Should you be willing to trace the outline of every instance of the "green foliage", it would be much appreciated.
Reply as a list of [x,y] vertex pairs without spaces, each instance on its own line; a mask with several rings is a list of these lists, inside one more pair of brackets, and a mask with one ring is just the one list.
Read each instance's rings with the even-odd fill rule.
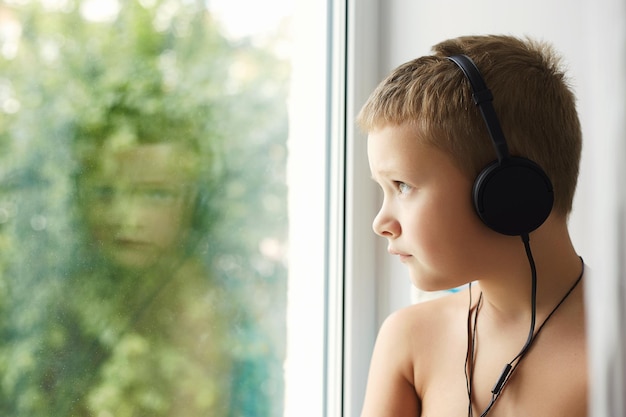
[[[187,416],[206,415],[253,416],[280,414],[284,349],[286,276],[283,254],[287,232],[285,169],[287,127],[285,106],[289,66],[248,40],[230,41],[222,34],[201,1],[123,1],[117,14],[108,21],[89,21],[81,15],[81,1],[0,1],[0,338],[0,415],[20,417],[93,416],[108,412],[118,416],[173,416],[186,403]],[[107,264],[86,232],[77,188],[86,170],[84,155],[97,152],[105,142],[123,134],[138,138],[142,143],[177,142],[193,150],[199,194],[197,217],[183,269],[169,265],[139,275],[127,273]]]

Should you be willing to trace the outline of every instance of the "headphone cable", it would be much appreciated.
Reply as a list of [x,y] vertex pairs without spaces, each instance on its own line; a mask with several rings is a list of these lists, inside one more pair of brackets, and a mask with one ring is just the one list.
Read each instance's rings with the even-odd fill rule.
[[[528,234],[521,235],[525,248],[531,271],[531,321],[529,334],[526,342],[518,354],[509,362],[505,366],[492,390],[492,398],[480,417],[485,417],[490,411],[501,394],[508,381],[523,358],[528,352],[534,341],[551,317],[564,302],[578,285],[584,274],[584,261],[580,256],[581,266],[581,272],[575,282],[548,315],[535,332],[536,318],[536,308],[537,274],[536,267],[530,246],[530,242]],[[469,402],[469,406],[468,417],[473,417],[472,396],[471,397],[474,365],[474,347],[476,336],[476,328],[479,305],[482,300],[482,291],[475,310],[474,327],[471,331],[471,284],[470,287],[470,308],[468,312],[468,351],[466,355],[466,364],[465,371]]]

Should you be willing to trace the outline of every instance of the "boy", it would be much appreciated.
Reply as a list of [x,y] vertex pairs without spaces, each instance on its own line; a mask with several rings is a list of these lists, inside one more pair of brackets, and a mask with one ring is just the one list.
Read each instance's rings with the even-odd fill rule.
[[[584,267],[571,242],[566,224],[576,185],[581,148],[581,133],[574,97],[549,45],[507,36],[469,36],[445,41],[433,47],[434,53],[399,66],[377,88],[359,114],[358,123],[368,134],[368,153],[372,175],[383,191],[383,204],[373,223],[374,232],[388,240],[388,251],[408,266],[412,283],[421,290],[434,291],[470,284],[467,290],[406,308],[391,315],[381,327],[372,360],[362,417],[551,416],[585,416],[587,412],[587,370],[582,279]],[[549,200],[548,210],[519,229],[483,218],[481,194],[478,175],[498,155],[495,165],[507,168],[511,161],[521,161],[534,172],[535,168],[549,178],[539,200]],[[526,215],[536,192],[517,200],[519,175],[515,174],[511,183],[502,187],[504,214]],[[492,103],[510,154],[500,149],[497,121],[480,118]],[[472,60],[492,95],[482,90],[475,76],[466,75]]]

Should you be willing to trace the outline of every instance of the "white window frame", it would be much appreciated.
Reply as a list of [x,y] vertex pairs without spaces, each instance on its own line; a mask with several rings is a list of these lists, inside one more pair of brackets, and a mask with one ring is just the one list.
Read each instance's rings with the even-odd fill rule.
[[329,189],[328,296],[326,413],[328,417],[359,416],[371,353],[377,331],[376,284],[377,261],[371,254],[376,253],[376,242],[370,226],[375,212],[376,191],[370,178],[366,155],[366,142],[364,136],[355,130],[353,122],[360,106],[378,81],[377,54],[377,17],[378,3],[374,0],[345,0],[332,2],[330,23],[332,32],[329,72],[330,76],[330,112],[329,133],[331,146],[329,150],[330,168]]

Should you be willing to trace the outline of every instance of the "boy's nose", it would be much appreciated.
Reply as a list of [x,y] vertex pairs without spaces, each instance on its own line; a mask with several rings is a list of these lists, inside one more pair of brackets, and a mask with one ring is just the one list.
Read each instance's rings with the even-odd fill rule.
[[391,239],[396,238],[401,234],[401,228],[399,222],[395,218],[391,216],[385,211],[381,207],[381,209],[375,218],[372,225],[374,232],[380,236]]
[[139,203],[135,199],[130,196],[119,196],[110,203],[108,221],[109,225],[123,229],[134,229],[138,227],[141,221],[142,215],[142,211]]

